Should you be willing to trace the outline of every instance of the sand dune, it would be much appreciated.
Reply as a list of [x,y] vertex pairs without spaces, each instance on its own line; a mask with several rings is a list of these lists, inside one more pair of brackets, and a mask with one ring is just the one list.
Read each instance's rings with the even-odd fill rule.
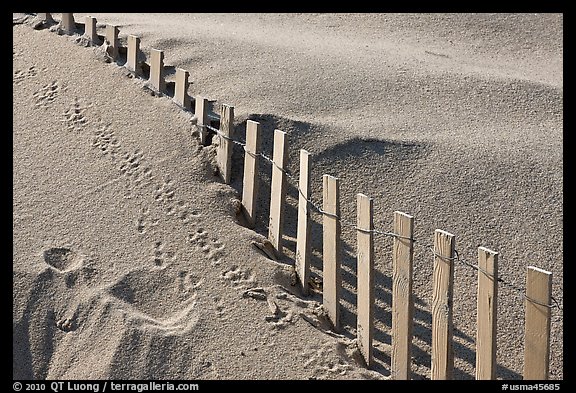
[[[190,124],[190,114],[174,105],[169,97],[154,97],[119,64],[105,64],[100,48],[84,48],[71,37],[15,24],[13,28],[13,154],[14,378],[385,378],[390,374],[391,240],[376,238],[376,366],[365,371],[355,350],[356,310],[355,231],[343,227],[343,336],[326,334],[319,309],[321,294],[302,298],[290,284],[290,270],[295,246],[297,190],[290,185],[286,213],[286,258],[274,263],[250,244],[267,234],[270,167],[262,163],[261,203],[255,232],[238,225],[234,206],[242,187],[243,152],[235,146],[231,187],[223,184],[215,177],[214,146],[201,148]],[[237,137],[243,140],[247,118],[262,123],[264,153],[271,154],[273,129],[289,132],[290,170],[297,175],[299,148],[313,152],[313,199],[321,201],[321,175],[327,173],[341,178],[342,217],[354,221],[356,192],[374,197],[375,227],[390,230],[394,209],[415,215],[416,237],[429,244],[436,227],[456,234],[459,254],[474,262],[478,245],[500,251],[500,275],[512,284],[523,287],[526,265],[536,265],[554,273],[553,295],[563,304],[563,153],[563,15],[245,14],[96,14],[100,35],[105,23],[119,24],[121,42],[130,34],[142,36],[142,50],[164,49],[171,81],[175,65],[191,73],[190,96],[202,95],[221,103],[235,105]],[[476,274],[466,266],[455,265],[455,378],[474,379]],[[517,292],[501,286],[498,313],[498,378],[521,379],[523,360],[523,304]],[[415,258],[414,379],[430,378],[432,255],[417,247]],[[561,310],[553,310],[551,378],[563,379],[563,318]],[[322,227],[317,214],[313,226],[313,275],[321,277]],[[245,294],[250,287],[263,287],[264,298]],[[280,311],[271,316],[272,300]],[[87,14],[74,14],[78,23]]]

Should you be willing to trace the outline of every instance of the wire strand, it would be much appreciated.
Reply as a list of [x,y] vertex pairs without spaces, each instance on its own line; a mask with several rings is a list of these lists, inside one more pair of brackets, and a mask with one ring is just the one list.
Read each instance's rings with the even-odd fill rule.
[[[196,125],[199,127],[204,127],[216,133],[219,137],[243,147],[245,152],[254,158],[261,157],[266,161],[270,163],[282,172],[291,180],[296,184],[293,184],[300,194],[306,201],[308,206],[321,215],[331,217],[340,221],[341,226],[350,227],[360,232],[377,234],[392,238],[409,240],[431,252],[435,256],[446,261],[457,262],[464,266],[471,268],[482,273],[493,280],[494,276],[476,264],[467,261],[461,258],[458,250],[454,250],[455,256],[449,257],[440,254],[436,252],[433,246],[427,245],[412,237],[408,237],[392,232],[385,231],[377,229],[369,229],[359,228],[355,223],[345,220],[340,216],[323,210],[320,204],[315,203],[310,197],[306,197],[300,188],[296,177],[284,168],[280,167],[272,158],[261,152],[257,153],[250,152],[247,148],[246,142],[234,139],[225,134],[220,130],[209,125]],[[527,296],[524,289],[515,285],[498,276],[497,281],[506,287],[519,293],[521,297],[537,305],[551,309],[556,308],[563,310],[558,301],[553,297],[551,297],[553,304],[544,304],[533,299]],[[217,120],[220,118],[209,115],[209,117]]]

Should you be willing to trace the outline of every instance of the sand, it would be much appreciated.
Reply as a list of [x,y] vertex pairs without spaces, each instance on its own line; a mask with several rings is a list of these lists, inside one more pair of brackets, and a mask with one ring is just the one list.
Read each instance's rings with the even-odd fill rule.
[[[390,374],[391,338],[391,238],[375,237],[376,301],[375,362],[372,371],[362,367],[356,347],[356,236],[352,227],[343,226],[343,329],[338,336],[327,330],[320,309],[322,294],[302,298],[290,278],[295,246],[297,189],[288,187],[284,258],[276,262],[264,257],[251,243],[267,236],[270,167],[263,162],[260,207],[255,231],[241,226],[236,211],[242,188],[243,152],[234,148],[232,185],[224,185],[215,174],[215,146],[201,147],[188,113],[166,98],[151,95],[143,80],[132,78],[121,63],[107,63],[100,47],[84,47],[77,38],[22,24],[13,25],[13,378],[45,379],[122,378],[157,379],[387,379]],[[155,48],[164,50],[169,82],[174,80],[174,66],[191,71],[190,95],[213,99],[215,115],[221,103],[235,106],[237,138],[244,139],[246,118],[262,122],[264,152],[271,154],[273,129],[289,132],[289,170],[297,176],[299,148],[312,151],[312,198],[322,200],[321,177],[326,173],[341,178],[341,209],[344,220],[355,221],[357,192],[374,198],[375,228],[391,231],[393,211],[400,210],[415,216],[415,237],[430,245],[435,228],[456,234],[456,248],[464,259],[475,263],[478,245],[500,251],[500,276],[515,286],[524,287],[526,266],[534,265],[553,272],[553,296],[563,306],[563,15],[550,14],[383,14],[91,14],[98,19],[98,34],[104,34],[104,23],[118,24],[124,45],[128,34],[141,35],[144,54]],[[467,266],[455,264],[454,301],[455,379],[474,379],[477,275]],[[501,284],[498,309],[498,379],[522,379],[524,307],[519,293]],[[414,263],[415,326],[412,370],[414,379],[430,378],[432,253],[417,246]],[[553,309],[550,378],[563,379],[563,314]],[[313,213],[313,277],[322,277],[322,218]],[[246,294],[247,288],[261,287],[263,296]],[[74,14],[79,23],[85,14]]]

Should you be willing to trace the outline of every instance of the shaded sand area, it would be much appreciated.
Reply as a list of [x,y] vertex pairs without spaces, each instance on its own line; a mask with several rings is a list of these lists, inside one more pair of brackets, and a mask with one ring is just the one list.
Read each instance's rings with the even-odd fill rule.
[[[175,106],[169,97],[152,96],[141,80],[130,78],[121,63],[106,64],[100,49],[81,47],[73,38],[16,24],[13,28],[13,292],[13,378],[386,378],[390,373],[391,339],[391,239],[376,237],[376,302],[375,361],[372,372],[361,367],[354,341],[356,328],[356,289],[355,230],[343,226],[343,335],[328,334],[319,309],[321,294],[301,298],[291,284],[290,269],[295,246],[297,190],[290,185],[286,213],[285,258],[277,263],[263,257],[251,243],[267,235],[270,166],[262,162],[261,207],[255,232],[237,224],[236,211],[242,186],[243,151],[235,149],[231,187],[223,184],[215,174],[215,147],[200,147],[189,121],[191,114]],[[358,191],[374,198],[376,228],[390,231],[394,209],[415,215],[415,237],[430,245],[435,228],[454,232],[460,256],[475,263],[478,245],[500,251],[500,274],[506,281],[523,288],[526,266],[535,265],[554,273],[553,296],[563,305],[562,200],[563,40],[562,15],[298,15],[92,14],[98,18],[98,33],[103,34],[103,23],[119,24],[121,43],[129,33],[141,36],[145,55],[153,48],[164,50],[168,81],[174,80],[173,65],[191,71],[190,96],[203,95],[215,101],[235,106],[237,137],[243,140],[246,118],[263,124],[263,150],[270,155],[274,128],[289,132],[290,171],[298,175],[298,149],[305,148],[313,153],[312,177],[313,199],[321,201],[321,176],[325,173],[341,178],[342,217],[354,222]],[[459,263],[455,267],[454,325],[455,379],[474,379],[477,276],[475,271]],[[498,378],[521,379],[523,363],[524,306],[517,292],[501,285],[498,312]],[[415,379],[430,378],[432,254],[424,248],[415,248],[414,294],[416,303],[412,365]],[[551,378],[562,378],[563,313],[555,308],[552,325]],[[322,277],[322,229],[319,215],[313,215],[313,276]],[[264,295],[245,296],[246,288],[261,287]]]

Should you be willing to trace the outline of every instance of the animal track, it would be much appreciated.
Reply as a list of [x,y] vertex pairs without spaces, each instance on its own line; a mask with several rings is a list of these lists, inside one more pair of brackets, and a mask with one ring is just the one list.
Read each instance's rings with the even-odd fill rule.
[[161,268],[165,267],[169,263],[174,261],[176,257],[174,251],[164,251],[164,243],[160,241],[156,241],[154,249],[154,261],[153,259],[154,266]]
[[[101,120],[97,120],[97,125],[93,133],[92,146],[100,150],[104,156],[109,156],[114,164],[118,165],[117,167],[121,174],[126,179],[125,186],[124,198],[128,199],[132,198],[134,189],[142,188],[150,185],[154,178],[151,167],[143,166],[144,156],[142,150],[138,149],[132,152],[122,151],[120,142],[115,132],[110,123],[105,123]],[[140,217],[137,224],[140,233],[143,233],[141,228],[144,224],[144,217]],[[82,110],[87,108],[79,107],[73,111],[76,112],[80,109],[80,113],[76,113],[76,115],[82,115]],[[78,124],[82,125],[86,123],[80,119],[77,119]]]
[[186,293],[199,288],[204,280],[198,278],[190,273],[186,271],[179,271],[179,287],[180,291]]
[[59,81],[54,81],[44,86],[39,90],[32,95],[36,100],[36,106],[47,106],[55,100],[59,96],[60,92],[64,91],[68,88],[62,86]]
[[167,204],[173,201],[174,197],[175,191],[172,186],[172,181],[170,177],[166,177],[162,184],[156,187],[153,195],[155,200],[159,203]]
[[305,368],[312,368],[314,379],[331,379],[336,375],[346,375],[346,373],[354,368],[351,362],[351,356],[348,352],[354,351],[352,344],[347,344],[340,342],[334,343],[330,341],[326,341],[319,346],[315,343],[310,345],[307,349],[300,354],[303,358]]
[[221,273],[222,278],[231,283],[235,287],[241,288],[246,287],[250,287],[255,286],[256,282],[253,275],[248,271],[241,270],[237,266],[233,266],[230,270],[225,271]]
[[216,313],[219,318],[224,318],[225,314],[225,308],[224,303],[220,297],[218,296],[216,296],[212,299],[214,300]]
[[34,66],[30,66],[28,69],[24,70],[18,70],[14,72],[13,79],[13,83],[17,85],[22,83],[25,79],[36,76],[38,72]]
[[127,180],[126,187],[126,192],[124,197],[128,199],[132,197],[132,190],[135,188],[142,188],[151,184],[153,177],[151,168],[142,166],[143,156],[143,152],[139,149],[137,149],[131,153],[126,152],[121,157],[121,162],[119,166],[119,170],[123,176],[124,175]]
[[62,318],[58,320],[57,319],[56,324],[57,328],[64,332],[68,332],[73,331],[77,329],[77,324],[74,318]]
[[187,236],[187,241],[189,241],[196,249],[201,251],[211,262],[213,266],[218,266],[221,262],[220,258],[223,254],[224,245],[221,241],[216,238],[209,238],[208,233],[202,228],[198,228],[196,232]]
[[70,131],[80,131],[87,125],[88,121],[84,115],[86,109],[92,107],[92,104],[82,105],[79,99],[77,97],[66,112],[64,112],[65,119],[63,120],[66,124]]
[[148,208],[142,208],[141,210],[141,214],[137,221],[137,229],[138,233],[142,234],[146,233],[147,229],[151,226],[156,226],[160,220],[156,218],[150,218],[150,209]]
[[200,215],[199,211],[189,209],[186,203],[180,200],[175,201],[175,192],[172,181],[170,177],[166,177],[163,183],[155,188],[153,195],[155,201],[163,206],[165,213],[170,216],[175,216],[185,224],[187,224]]
[[110,124],[105,124],[101,123],[94,132],[95,136],[91,145],[97,148],[105,155],[109,155],[114,163],[118,159],[120,148],[120,144],[117,138],[113,129],[111,129]]
[[18,48],[15,48],[13,45],[13,61],[18,59],[22,58],[23,52],[23,51]]

